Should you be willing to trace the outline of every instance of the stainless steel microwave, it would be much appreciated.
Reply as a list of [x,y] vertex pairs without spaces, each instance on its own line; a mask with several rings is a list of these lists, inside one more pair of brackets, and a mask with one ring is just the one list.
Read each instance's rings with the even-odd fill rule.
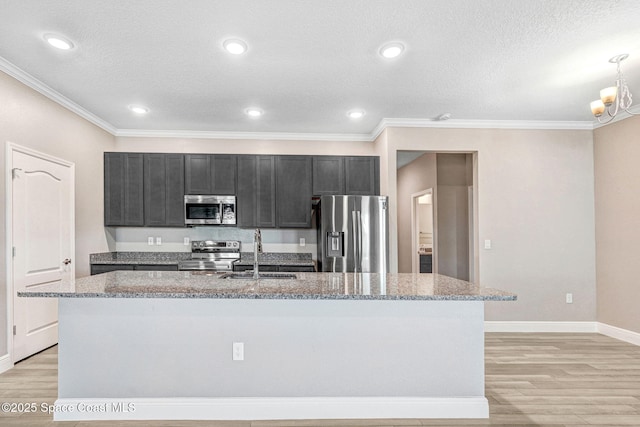
[[236,196],[197,195],[184,195],[185,207],[185,225],[236,225]]

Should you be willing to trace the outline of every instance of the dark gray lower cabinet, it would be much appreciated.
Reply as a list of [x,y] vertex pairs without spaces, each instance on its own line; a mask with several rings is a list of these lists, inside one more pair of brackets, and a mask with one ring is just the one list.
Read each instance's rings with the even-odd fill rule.
[[344,158],[345,166],[345,194],[352,195],[380,195],[379,184],[379,157],[350,156]]
[[421,254],[419,255],[420,263],[420,273],[432,273],[432,255],[430,254]]
[[309,156],[278,156],[276,159],[276,188],[277,226],[281,228],[311,228],[312,190],[312,158]]
[[144,226],[143,183],[143,153],[104,153],[104,226]]
[[[279,266],[275,265],[259,265],[259,271],[266,272],[314,272],[315,270],[313,266],[306,266],[284,265]],[[234,265],[233,270],[239,272],[253,270],[253,266],[247,265]]]
[[237,200],[237,226],[242,227],[259,227],[272,228],[276,226],[276,195],[275,156],[238,156],[238,177]]
[[144,154],[144,192],[145,226],[169,227],[174,226],[184,226],[184,156],[180,154]]
[[94,275],[114,271],[128,270],[129,271],[135,270],[142,271],[178,271],[178,265],[172,265],[134,264],[90,264],[90,274]]

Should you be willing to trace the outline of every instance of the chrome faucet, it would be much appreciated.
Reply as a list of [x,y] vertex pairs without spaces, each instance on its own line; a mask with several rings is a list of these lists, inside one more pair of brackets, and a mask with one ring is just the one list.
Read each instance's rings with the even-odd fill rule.
[[254,258],[253,279],[259,279],[259,273],[258,254],[263,252],[262,245],[262,240],[260,228],[256,228],[254,235]]

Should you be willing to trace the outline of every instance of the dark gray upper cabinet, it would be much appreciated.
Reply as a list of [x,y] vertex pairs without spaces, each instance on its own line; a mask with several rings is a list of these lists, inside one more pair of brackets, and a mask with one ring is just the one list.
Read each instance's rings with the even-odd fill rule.
[[345,194],[345,181],[344,158],[340,156],[313,156],[313,187],[312,192],[314,196],[329,195],[341,195]]
[[232,155],[185,154],[185,194],[208,195],[236,195],[236,181],[237,155]]
[[352,195],[379,195],[379,157],[360,157],[350,156],[344,157],[345,167],[345,194]]
[[276,199],[275,160],[274,156],[238,156],[237,220],[237,226],[242,227],[259,227],[272,228],[276,226],[276,215],[275,211]]
[[104,226],[144,226],[143,183],[143,153],[104,153]]
[[255,227],[256,221],[256,182],[257,178],[256,171],[256,156],[238,156],[238,177],[237,200],[237,226],[242,227]]
[[200,155],[192,154],[187,154],[185,157],[185,194],[211,194],[211,162],[210,155],[204,154]]
[[184,180],[185,176],[184,159],[183,154],[144,154],[144,192],[145,226],[184,226]]
[[256,165],[257,172],[256,199],[257,204],[256,208],[256,227],[276,227],[276,187],[275,164],[275,156],[257,156]]
[[309,156],[278,156],[276,159],[276,190],[277,226],[283,228],[307,228],[311,227],[311,217],[312,177],[312,158]]

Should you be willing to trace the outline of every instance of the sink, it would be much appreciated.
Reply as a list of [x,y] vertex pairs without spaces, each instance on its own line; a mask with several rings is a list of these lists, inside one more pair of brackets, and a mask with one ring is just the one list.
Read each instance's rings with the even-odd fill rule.
[[[297,278],[296,274],[290,273],[259,273],[258,279],[295,279]],[[222,279],[242,279],[249,280],[254,279],[253,272],[239,272],[235,273],[226,273],[219,277]]]

